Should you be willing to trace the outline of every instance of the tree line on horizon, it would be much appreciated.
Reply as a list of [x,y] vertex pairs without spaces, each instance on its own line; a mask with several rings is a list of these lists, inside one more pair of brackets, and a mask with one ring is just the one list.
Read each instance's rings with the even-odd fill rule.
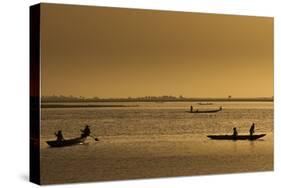
[[88,97],[78,96],[71,96],[73,95],[67,96],[62,95],[56,96],[58,95],[54,95],[50,96],[42,96],[41,98],[41,102],[128,102],[132,101],[133,102],[137,101],[144,102],[155,101],[155,102],[176,101],[273,101],[273,96],[271,97],[267,97],[247,98],[235,98],[227,96],[228,97],[222,98],[193,98],[195,97],[188,98],[181,95],[179,96],[166,95],[160,96],[151,96],[137,97],[117,98],[108,98],[92,97],[86,98]]

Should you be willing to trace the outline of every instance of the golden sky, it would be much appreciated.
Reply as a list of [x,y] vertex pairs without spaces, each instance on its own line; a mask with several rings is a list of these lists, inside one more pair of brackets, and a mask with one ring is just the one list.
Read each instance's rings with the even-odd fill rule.
[[91,97],[95,96],[102,97],[126,97],[172,95],[176,96],[181,95],[188,97],[226,97],[230,94],[234,97],[273,97],[273,18],[265,17],[239,16],[146,10],[95,7],[89,6],[78,6],[47,4],[43,4],[41,8],[41,51],[42,95],[69,95]]

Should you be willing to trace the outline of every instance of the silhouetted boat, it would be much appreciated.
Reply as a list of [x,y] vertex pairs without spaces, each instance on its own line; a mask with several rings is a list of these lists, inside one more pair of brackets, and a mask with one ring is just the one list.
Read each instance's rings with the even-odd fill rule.
[[77,137],[79,138],[75,138],[66,140],[58,141],[59,140],[46,141],[47,144],[52,147],[62,147],[74,145],[79,144],[85,143],[83,142],[85,141],[87,137]]
[[220,109],[210,110],[197,110],[199,109],[195,110],[190,111],[190,110],[186,112],[193,113],[215,113],[221,111],[222,111],[222,107],[218,108]]
[[205,102],[207,103],[200,102],[197,104],[202,105],[213,105],[213,103]]
[[257,135],[239,135],[235,136],[231,135],[208,135],[207,137],[211,138],[209,139],[222,140],[255,140],[265,136],[267,134],[261,134]]

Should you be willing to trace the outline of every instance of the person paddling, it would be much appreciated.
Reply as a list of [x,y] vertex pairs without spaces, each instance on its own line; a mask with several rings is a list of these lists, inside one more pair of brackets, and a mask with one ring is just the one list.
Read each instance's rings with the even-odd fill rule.
[[233,129],[233,135],[235,138],[238,134],[237,129],[235,126]]
[[250,136],[254,136],[253,135],[255,131],[255,123],[253,123],[252,126],[251,126],[249,131],[250,135]]
[[89,126],[87,124],[84,129],[85,130],[80,130],[81,132],[81,138],[83,138],[89,136],[90,136],[91,131],[90,130]]
[[57,141],[63,141],[64,140],[63,135],[61,130],[59,130],[59,131],[54,133],[57,138]]

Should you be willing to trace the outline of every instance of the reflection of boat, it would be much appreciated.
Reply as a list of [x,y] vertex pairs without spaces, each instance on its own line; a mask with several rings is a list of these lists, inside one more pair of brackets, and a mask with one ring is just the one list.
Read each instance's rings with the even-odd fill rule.
[[79,138],[75,138],[66,140],[59,141],[57,140],[47,141],[47,144],[52,147],[61,147],[74,145],[83,143],[86,139],[86,137],[77,137]]
[[221,140],[255,140],[260,138],[266,135],[267,134],[260,134],[258,135],[239,135],[235,136],[231,135],[210,135],[206,136],[210,138],[210,139]]
[[221,111],[222,111],[222,107],[218,108],[220,109],[210,110],[200,110],[196,109],[198,110],[193,110],[193,109],[189,111],[186,112],[193,113],[215,113]]
[[212,105],[214,104],[209,102],[203,103],[203,102],[199,102],[198,105]]

